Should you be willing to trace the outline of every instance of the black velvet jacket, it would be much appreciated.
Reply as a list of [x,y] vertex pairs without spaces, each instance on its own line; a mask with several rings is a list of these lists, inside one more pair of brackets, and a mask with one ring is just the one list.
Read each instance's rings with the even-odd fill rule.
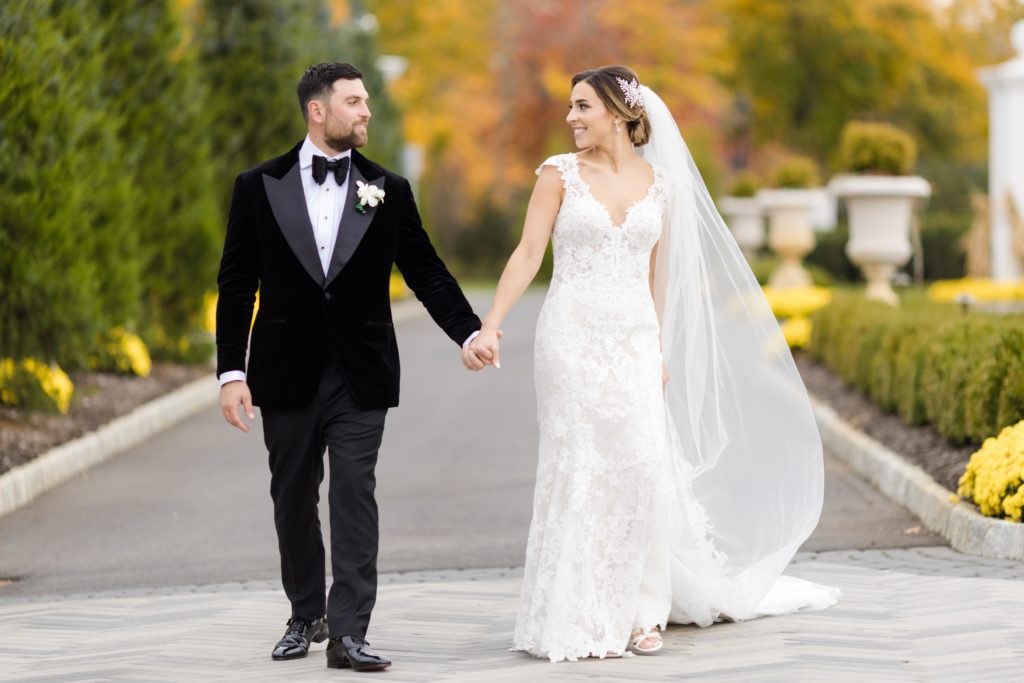
[[[408,181],[353,151],[347,200],[344,205],[340,230],[327,276],[323,274],[305,201],[298,164],[299,144],[287,153],[239,175],[235,183],[218,279],[219,297],[216,314],[217,374],[244,368],[255,294],[260,291],[260,305],[252,330],[247,379],[255,404],[270,409],[302,408],[312,400],[326,359],[333,353],[340,362],[354,400],[365,409],[398,406],[400,366],[390,307],[389,284],[393,263],[397,265],[410,288],[447,335],[459,345],[481,325],[459,287],[435,251],[423,229]],[[356,180],[375,184],[387,193],[384,201],[363,213],[356,212]]]

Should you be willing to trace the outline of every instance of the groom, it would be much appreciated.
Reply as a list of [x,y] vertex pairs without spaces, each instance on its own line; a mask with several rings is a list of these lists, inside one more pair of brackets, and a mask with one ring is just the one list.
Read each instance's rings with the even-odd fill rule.
[[[437,324],[462,348],[462,360],[469,370],[484,367],[467,345],[481,325],[459,287],[434,250],[420,222],[408,181],[355,151],[366,144],[370,112],[361,72],[350,64],[332,63],[309,67],[298,84],[298,96],[309,135],[288,152],[239,175],[235,183],[218,279],[217,332],[217,371],[221,386],[221,409],[227,422],[247,433],[250,427],[239,417],[239,407],[253,420],[253,405],[261,408],[284,590],[292,606],[287,630],[271,654],[274,660],[304,657],[311,643],[328,639],[327,666],[361,671],[385,669],[392,662],[370,649],[365,637],[376,595],[378,532],[374,471],[388,408],[399,404],[399,361],[389,299],[389,281],[394,263]],[[325,556],[317,508],[325,449],[328,454],[332,584],[325,601]],[[261,300],[252,331],[247,373],[244,369],[256,290]]]

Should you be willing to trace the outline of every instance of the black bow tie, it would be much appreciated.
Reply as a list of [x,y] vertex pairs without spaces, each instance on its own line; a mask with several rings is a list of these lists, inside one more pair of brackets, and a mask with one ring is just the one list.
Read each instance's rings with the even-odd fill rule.
[[341,186],[344,182],[347,176],[350,162],[350,158],[346,156],[336,160],[329,160],[322,156],[314,155],[312,158],[313,163],[312,168],[313,179],[318,184],[323,184],[329,171],[333,173],[337,184]]

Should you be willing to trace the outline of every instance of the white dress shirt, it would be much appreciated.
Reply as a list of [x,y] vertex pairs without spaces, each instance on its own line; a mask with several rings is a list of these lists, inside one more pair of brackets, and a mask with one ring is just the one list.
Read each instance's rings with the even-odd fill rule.
[[328,271],[338,234],[345,199],[347,195],[350,173],[346,177],[345,181],[339,186],[332,171],[328,172],[323,184],[317,184],[313,178],[312,161],[314,155],[323,156],[332,161],[347,157],[351,159],[351,149],[331,157],[317,148],[308,135],[299,153],[300,176],[302,180],[306,203],[322,268],[325,276]]

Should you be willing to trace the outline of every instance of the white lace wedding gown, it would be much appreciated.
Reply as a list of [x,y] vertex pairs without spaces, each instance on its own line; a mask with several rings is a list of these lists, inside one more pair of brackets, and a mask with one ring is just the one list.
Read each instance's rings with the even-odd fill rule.
[[[654,180],[645,196],[630,207],[619,226],[581,178],[576,154],[563,154],[544,161],[560,172],[565,190],[553,231],[554,273],[536,328],[535,373],[540,439],[533,517],[530,527],[520,609],[512,648],[555,661],[624,652],[632,630],[666,625],[669,620],[707,625],[728,615],[728,596],[744,588],[724,570],[726,559],[710,542],[703,508],[690,497],[686,465],[671,457],[673,441],[663,393],[659,323],[649,285],[650,255],[661,234],[668,189],[662,170],[654,167]],[[836,591],[783,577],[754,616],[833,604]]]

